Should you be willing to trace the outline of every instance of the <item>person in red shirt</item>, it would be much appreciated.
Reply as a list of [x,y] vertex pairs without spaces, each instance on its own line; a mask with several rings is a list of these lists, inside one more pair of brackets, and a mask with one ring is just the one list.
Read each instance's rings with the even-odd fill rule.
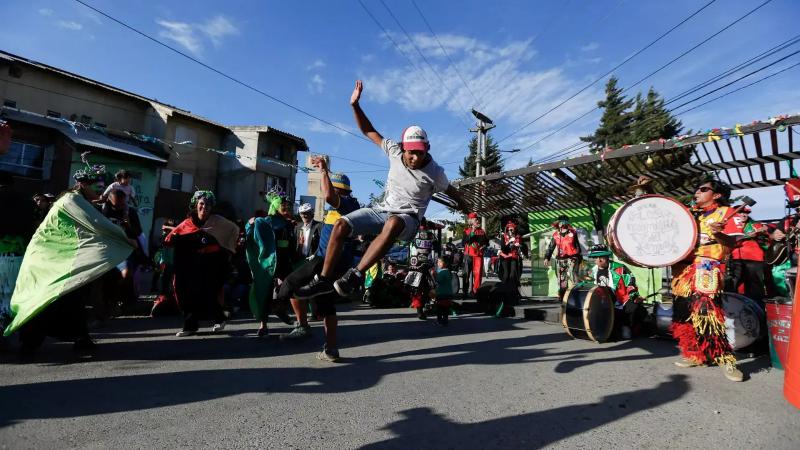
[[522,237],[518,234],[516,225],[513,221],[509,221],[506,226],[502,238],[502,246],[499,254],[500,262],[500,278],[503,283],[512,283],[518,286],[522,269],[521,264],[520,248]]
[[730,219],[735,226],[737,231],[733,235],[739,239],[732,252],[726,274],[726,292],[738,292],[741,284],[744,288],[744,295],[760,303],[765,296],[765,251],[764,247],[767,236],[767,230],[766,226],[750,219],[751,208],[744,206],[741,211]]
[[672,266],[673,315],[670,330],[678,343],[682,359],[675,362],[676,366],[686,368],[715,364],[721,367],[726,378],[740,383],[744,378],[743,374],[736,366],[736,360],[726,334],[726,321],[722,304],[723,280],[726,260],[737,243],[737,230],[731,218],[732,209],[727,206],[731,190],[730,186],[718,180],[712,179],[701,184],[695,191],[693,211],[697,220],[699,235],[693,258],[689,264],[681,263]]
[[476,212],[468,213],[468,221],[469,225],[464,231],[463,239],[464,247],[464,269],[463,290],[464,296],[470,295],[474,295],[481,286],[483,265],[483,253],[488,241],[485,231],[480,227],[480,220]]
[[569,219],[566,215],[562,215],[551,225],[557,229],[553,232],[551,240],[545,255],[544,264],[549,267],[551,258],[556,249],[556,266],[559,283],[559,299],[561,299],[568,288],[576,284],[579,280],[579,270],[582,259],[580,246],[576,229],[570,225]]

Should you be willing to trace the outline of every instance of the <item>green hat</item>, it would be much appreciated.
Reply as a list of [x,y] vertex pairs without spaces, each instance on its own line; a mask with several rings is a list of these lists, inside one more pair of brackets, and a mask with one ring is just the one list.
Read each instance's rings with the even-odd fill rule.
[[605,256],[610,257],[614,254],[609,250],[607,246],[603,244],[599,244],[591,247],[588,257],[601,257]]

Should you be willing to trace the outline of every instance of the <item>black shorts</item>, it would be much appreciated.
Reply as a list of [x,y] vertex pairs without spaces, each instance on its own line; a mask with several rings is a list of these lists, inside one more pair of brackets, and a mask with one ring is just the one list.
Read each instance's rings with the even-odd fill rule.
[[[312,281],[313,277],[320,274],[322,270],[324,261],[324,257],[315,255],[288,275],[281,285],[277,298],[281,301],[288,301],[293,297],[296,290]],[[335,302],[338,297],[336,293],[329,294],[317,297],[313,300],[317,307],[315,313],[319,316],[323,317],[336,315]]]

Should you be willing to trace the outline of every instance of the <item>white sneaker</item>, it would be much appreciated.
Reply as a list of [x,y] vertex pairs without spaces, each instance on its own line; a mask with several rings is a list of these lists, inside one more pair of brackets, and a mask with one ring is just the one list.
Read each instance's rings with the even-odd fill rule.
[[180,331],[175,334],[176,337],[186,337],[191,336],[196,334],[196,332],[194,331],[190,331],[182,330],[184,331]]
[[218,323],[213,325],[212,330],[214,333],[224,330],[226,324],[224,323],[226,322],[221,322],[223,323]]

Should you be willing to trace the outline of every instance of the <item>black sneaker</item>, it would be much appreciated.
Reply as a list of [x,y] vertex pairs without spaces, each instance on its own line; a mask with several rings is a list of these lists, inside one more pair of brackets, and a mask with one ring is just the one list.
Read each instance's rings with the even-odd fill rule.
[[357,289],[362,285],[364,281],[363,276],[358,273],[357,269],[351,268],[339,279],[332,284],[335,290],[340,296],[345,297]]
[[301,287],[295,291],[295,298],[302,300],[307,300],[319,296],[329,294],[334,292],[334,286],[330,281],[321,279],[320,277],[315,275],[315,276],[309,284]]

